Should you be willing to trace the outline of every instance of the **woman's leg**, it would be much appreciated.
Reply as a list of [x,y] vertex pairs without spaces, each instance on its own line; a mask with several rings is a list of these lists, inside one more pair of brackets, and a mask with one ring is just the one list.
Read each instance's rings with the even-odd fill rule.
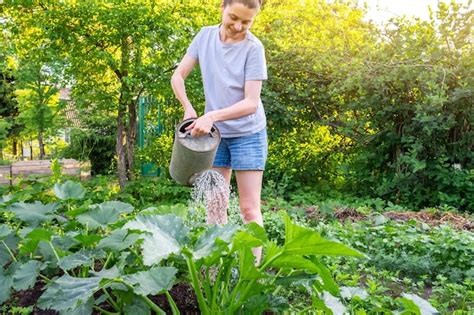
[[[236,171],[236,177],[239,195],[239,202],[242,216],[243,216],[244,223],[254,222],[263,227],[263,219],[261,211],[261,191],[263,175],[263,171]],[[260,263],[262,248],[260,247],[252,249],[256,259],[256,264]]]

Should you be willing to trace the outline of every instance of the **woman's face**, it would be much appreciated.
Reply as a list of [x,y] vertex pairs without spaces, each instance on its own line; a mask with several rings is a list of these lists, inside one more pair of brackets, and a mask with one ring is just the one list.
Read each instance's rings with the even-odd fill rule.
[[222,6],[222,23],[223,29],[227,37],[234,39],[243,39],[247,30],[249,29],[252,24],[254,19],[258,12],[258,8],[254,8],[252,9],[239,2],[233,2],[232,4],[225,6],[227,7]]

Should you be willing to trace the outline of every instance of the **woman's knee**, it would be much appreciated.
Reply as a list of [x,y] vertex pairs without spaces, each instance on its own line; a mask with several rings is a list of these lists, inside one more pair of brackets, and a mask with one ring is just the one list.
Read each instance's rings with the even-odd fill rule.
[[260,223],[261,221],[262,213],[261,215],[260,205],[258,204],[241,204],[241,208],[240,206],[242,216],[245,223],[251,222],[255,222]]

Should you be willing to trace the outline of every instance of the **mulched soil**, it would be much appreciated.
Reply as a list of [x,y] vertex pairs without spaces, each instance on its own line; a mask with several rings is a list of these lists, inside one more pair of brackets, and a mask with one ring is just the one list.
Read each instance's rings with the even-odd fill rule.
[[[410,211],[402,212],[391,211],[382,213],[384,216],[393,220],[405,222],[405,221],[414,220],[425,223],[431,226],[438,226],[444,224],[448,224],[459,230],[474,231],[474,219],[468,215],[449,212],[443,212],[439,211],[435,212],[431,211],[422,211],[414,212]],[[355,208],[347,207],[335,208],[333,215],[334,218],[341,222],[350,221],[355,222],[369,219],[369,216],[359,212]],[[322,215],[316,205],[304,208],[308,217],[313,220],[322,220],[327,219],[327,215]]]
[[385,216],[394,220],[401,221],[407,221],[413,219],[420,221],[432,226],[437,226],[448,223],[455,228],[461,230],[474,231],[474,220],[465,215],[458,214],[449,212],[430,212],[426,211],[414,212],[396,212],[392,211],[382,214]]
[[[425,223],[431,226],[438,226],[447,223],[456,229],[461,230],[474,231],[474,220],[466,215],[458,214],[450,212],[434,212],[428,211],[410,212],[412,211],[402,212],[391,211],[382,213],[384,216],[393,220],[405,222],[410,220],[414,220]],[[347,221],[348,220],[354,222],[368,219],[368,216],[360,213],[355,208],[342,208],[334,210],[334,217],[341,222]]]
[[368,219],[367,218],[367,216],[359,212],[354,208],[339,208],[335,210],[334,214],[335,218],[342,222],[349,220],[353,222],[359,221]]

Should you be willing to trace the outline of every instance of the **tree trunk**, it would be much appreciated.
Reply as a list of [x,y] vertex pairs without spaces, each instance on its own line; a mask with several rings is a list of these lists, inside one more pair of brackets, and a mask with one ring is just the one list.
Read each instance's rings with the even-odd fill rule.
[[119,183],[121,191],[123,191],[125,187],[127,180],[127,173],[126,160],[124,144],[124,132],[125,126],[123,118],[124,114],[124,111],[120,103],[119,108],[117,119],[117,136],[116,143],[117,165]]
[[127,147],[128,167],[128,171],[129,179],[133,179],[134,163],[134,149],[136,140],[137,128],[137,117],[136,104],[133,100],[127,103],[129,104],[128,108],[129,124],[127,132]]
[[40,132],[38,136],[39,150],[40,150],[39,155],[39,159],[42,160],[44,158],[45,154],[43,138],[43,134]]
[[16,157],[18,155],[18,151],[17,148],[18,142],[15,140],[13,140],[12,143],[12,152],[14,157]]
[[[131,90],[127,79],[129,71],[130,61],[130,51],[131,37],[123,37],[121,41],[121,57],[120,76],[119,78],[121,82],[121,93],[119,101],[119,110],[120,120],[118,125],[121,130],[121,134],[122,140],[125,135],[126,137],[126,146],[127,152],[124,151],[124,142],[122,141],[121,144],[122,156],[119,155],[119,161],[121,164],[123,174],[119,174],[119,178],[119,182],[124,180],[123,187],[121,183],[121,189],[123,190],[128,175],[128,179],[130,178],[133,171],[130,166],[130,157],[133,156],[133,148],[130,149],[131,136],[132,134],[130,126],[133,123],[129,121],[128,128],[124,121],[128,108],[127,104],[133,101],[131,94]],[[120,178],[121,175],[124,178]]]

